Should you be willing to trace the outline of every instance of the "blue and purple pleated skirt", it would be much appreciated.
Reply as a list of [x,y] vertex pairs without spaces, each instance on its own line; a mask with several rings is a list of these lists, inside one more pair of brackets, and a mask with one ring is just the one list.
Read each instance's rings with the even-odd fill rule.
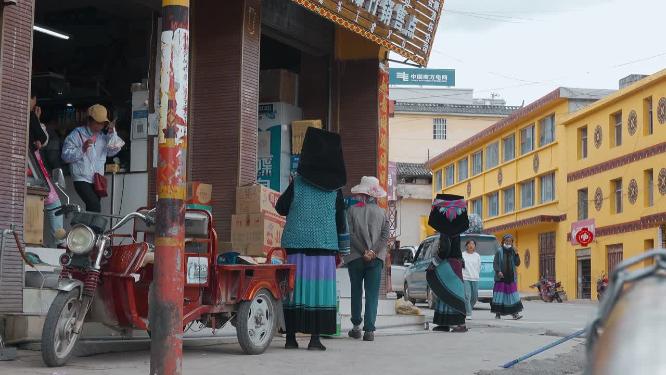
[[496,314],[505,315],[509,315],[516,314],[522,311],[523,307],[520,296],[517,289],[517,282],[507,283],[496,280],[493,290],[493,298],[491,302],[491,312]]
[[336,273],[335,252],[330,250],[308,249],[287,249],[288,263],[296,265],[296,274],[294,291],[283,300],[285,322],[287,333],[299,333],[331,335],[336,333]]

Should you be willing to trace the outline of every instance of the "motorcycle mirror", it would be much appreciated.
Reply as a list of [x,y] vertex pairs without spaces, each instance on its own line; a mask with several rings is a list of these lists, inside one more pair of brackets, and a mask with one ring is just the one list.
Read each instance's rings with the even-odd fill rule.
[[58,187],[63,188],[64,188],[65,184],[66,184],[64,174],[61,168],[57,168],[52,170],[52,179]]

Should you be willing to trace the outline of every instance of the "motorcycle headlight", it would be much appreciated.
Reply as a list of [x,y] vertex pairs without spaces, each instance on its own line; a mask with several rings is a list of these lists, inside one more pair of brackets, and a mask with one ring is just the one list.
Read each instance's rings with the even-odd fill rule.
[[77,224],[71,228],[67,236],[67,247],[72,253],[77,254],[83,254],[87,253],[92,250],[95,243],[95,234],[92,229],[86,226],[81,224]]

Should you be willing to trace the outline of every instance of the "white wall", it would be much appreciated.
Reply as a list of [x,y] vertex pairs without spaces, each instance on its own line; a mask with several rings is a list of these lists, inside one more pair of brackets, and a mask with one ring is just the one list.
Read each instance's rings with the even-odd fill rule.
[[401,246],[417,246],[420,242],[421,223],[420,225],[421,216],[428,215],[430,211],[431,205],[430,199],[403,199],[398,202],[397,211],[397,238],[400,242]]

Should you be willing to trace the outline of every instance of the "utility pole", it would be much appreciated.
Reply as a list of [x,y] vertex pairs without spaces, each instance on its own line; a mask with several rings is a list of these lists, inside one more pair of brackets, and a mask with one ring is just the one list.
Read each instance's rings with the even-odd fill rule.
[[162,0],[161,64],[160,83],[160,95],[158,147],[157,190],[158,195],[156,225],[154,277],[149,298],[149,321],[152,339],[150,375],[180,375],[182,371],[183,303],[184,295],[184,250],[185,230],[184,225],[186,190],[187,114],[189,59],[189,0]]

